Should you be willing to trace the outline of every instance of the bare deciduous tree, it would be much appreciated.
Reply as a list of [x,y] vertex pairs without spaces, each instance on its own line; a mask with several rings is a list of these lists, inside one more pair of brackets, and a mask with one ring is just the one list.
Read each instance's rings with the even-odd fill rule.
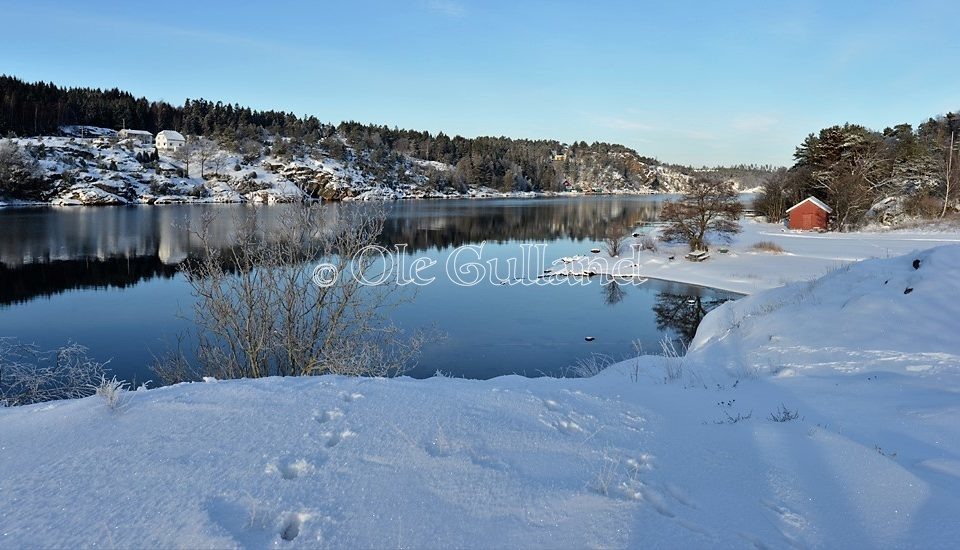
[[190,164],[192,157],[193,145],[191,137],[188,136],[185,144],[172,152],[171,157],[182,165],[183,175],[190,178]]
[[[197,299],[194,316],[198,328],[197,367],[192,373],[183,357],[175,354],[154,369],[167,382],[204,375],[225,378],[328,374],[387,376],[402,372],[418,353],[423,335],[405,338],[400,330],[387,321],[386,312],[406,298],[396,284],[366,284],[383,278],[385,267],[374,246],[386,219],[381,205],[344,205],[334,208],[305,204],[283,209],[267,232],[260,218],[277,212],[255,207],[235,221],[234,245],[225,250],[217,248],[209,237],[209,217],[195,234],[204,252],[202,257],[191,263],[187,277]],[[314,267],[322,264],[327,266],[315,274]],[[330,284],[315,284],[318,277]]]
[[618,257],[621,253],[627,238],[626,231],[621,225],[611,225],[606,230],[604,236],[603,243],[607,253],[612,257]]
[[946,215],[949,205],[950,196],[954,179],[957,177],[958,168],[960,168],[955,160],[956,155],[955,146],[956,132],[951,132],[947,154],[946,170],[944,176],[945,186],[943,204],[939,217],[942,218]]
[[660,237],[667,242],[687,242],[691,250],[708,250],[708,233],[715,233],[719,238],[729,240],[730,236],[740,231],[739,218],[742,211],[742,206],[731,182],[705,176],[698,176],[685,185],[685,193],[679,200],[666,202],[660,214],[660,220],[668,224]]
[[765,216],[770,223],[778,223],[786,217],[786,210],[796,202],[793,198],[797,195],[791,187],[791,179],[790,174],[784,167],[770,174],[764,181],[761,190],[754,201],[754,208],[761,215]]
[[218,156],[221,152],[216,142],[208,138],[200,136],[194,139],[188,146],[190,151],[190,155],[194,162],[198,163],[200,167],[200,178],[204,178],[206,166]]

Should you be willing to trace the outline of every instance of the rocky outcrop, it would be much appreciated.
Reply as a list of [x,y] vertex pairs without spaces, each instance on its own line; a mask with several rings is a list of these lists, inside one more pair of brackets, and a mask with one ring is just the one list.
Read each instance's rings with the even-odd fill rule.
[[131,201],[95,186],[78,186],[61,194],[50,202],[56,206],[85,205],[83,206],[100,205],[116,205],[127,204]]

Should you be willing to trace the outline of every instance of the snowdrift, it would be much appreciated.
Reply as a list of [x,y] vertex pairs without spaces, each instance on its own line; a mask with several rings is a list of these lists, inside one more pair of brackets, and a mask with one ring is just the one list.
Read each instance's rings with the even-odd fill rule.
[[813,369],[826,368],[847,372],[870,370],[908,371],[933,373],[955,367],[960,351],[960,245],[948,245],[893,258],[867,260],[841,267],[813,281],[790,284],[722,305],[704,319],[690,348],[690,359],[716,363],[719,357],[731,368],[755,369],[758,374],[788,375]]

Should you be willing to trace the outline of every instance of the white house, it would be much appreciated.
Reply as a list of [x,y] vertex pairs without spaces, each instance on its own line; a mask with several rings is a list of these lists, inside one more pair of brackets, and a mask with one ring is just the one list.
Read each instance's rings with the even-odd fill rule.
[[140,145],[148,145],[154,143],[154,138],[153,134],[147,131],[139,130],[122,129],[118,133],[118,137],[123,140],[129,139]]
[[178,132],[171,130],[161,130],[156,137],[156,147],[160,152],[169,153],[174,153],[186,144],[186,140],[183,135]]

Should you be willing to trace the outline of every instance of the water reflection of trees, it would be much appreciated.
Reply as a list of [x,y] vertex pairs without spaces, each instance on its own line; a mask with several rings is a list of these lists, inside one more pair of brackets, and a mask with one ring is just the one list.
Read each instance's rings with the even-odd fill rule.
[[673,331],[684,344],[689,344],[693,339],[700,323],[707,313],[731,298],[718,296],[714,297],[705,297],[697,295],[682,294],[669,292],[658,292],[653,310],[656,316],[657,329],[661,331]]
[[0,305],[6,305],[27,302],[39,296],[49,296],[76,289],[107,288],[126,288],[154,278],[171,278],[179,271],[176,266],[166,265],[155,257],[134,257],[128,258],[89,259],[26,264],[12,269],[0,264]]
[[640,221],[655,220],[661,207],[658,201],[604,197],[592,198],[553,200],[543,199],[518,202],[477,200],[459,202],[445,207],[444,203],[401,202],[391,206],[381,241],[387,245],[403,243],[412,251],[453,247],[485,241],[502,242],[521,240],[554,240],[559,239],[588,240],[601,240],[609,226],[634,227]]
[[[189,263],[184,261],[199,254],[202,247],[189,228],[197,228],[206,214],[214,214],[210,237],[225,250],[234,245],[237,213],[255,212],[268,235],[284,205],[253,210],[243,205],[171,205],[159,207],[143,207],[11,210],[2,213],[0,247],[0,304],[11,304],[75,289],[130,286],[157,276],[171,277]],[[638,221],[654,219],[659,211],[659,199],[642,197],[586,197],[574,199],[466,200],[450,201],[404,201],[388,204],[388,216],[380,242],[385,245],[406,244],[410,252],[447,248],[467,244],[524,240],[586,239],[599,240],[610,225],[634,226]],[[334,223],[343,205],[330,204],[324,214]],[[617,301],[620,289],[610,288],[610,298]]]
[[610,277],[601,279],[601,285],[604,303],[609,306],[612,306],[620,303],[627,297],[627,292],[624,284],[619,281],[616,278]]

